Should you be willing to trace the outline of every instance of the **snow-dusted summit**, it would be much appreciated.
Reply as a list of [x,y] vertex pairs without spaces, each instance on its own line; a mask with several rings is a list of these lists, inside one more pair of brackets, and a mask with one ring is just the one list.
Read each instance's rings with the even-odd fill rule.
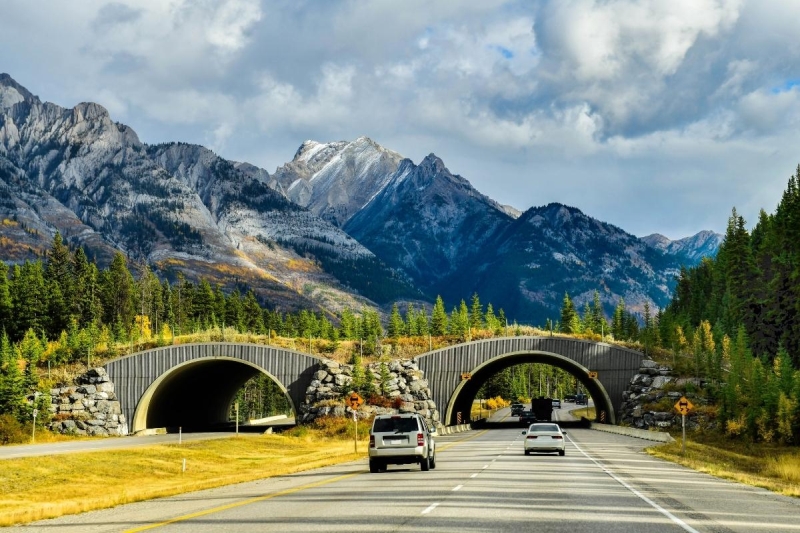
[[292,161],[277,169],[272,177],[289,199],[334,224],[341,227],[385,187],[403,158],[397,153],[383,147],[366,137],[361,137],[351,142],[321,143],[309,140],[300,146]]

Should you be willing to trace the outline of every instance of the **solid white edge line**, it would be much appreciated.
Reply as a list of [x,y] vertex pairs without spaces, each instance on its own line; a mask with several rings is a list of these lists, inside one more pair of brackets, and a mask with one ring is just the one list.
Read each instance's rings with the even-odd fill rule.
[[484,469],[488,468],[489,465],[485,465],[481,468]]
[[572,439],[568,439],[578,451],[594,463],[604,472],[635,495],[650,505],[689,533],[699,533],[699,532],[671,513],[638,491],[616,475],[608,468],[593,458],[577,445]]
[[452,491],[456,491],[460,490],[463,486],[463,484],[461,485],[459,485],[453,488]]
[[432,504],[420,513],[423,514],[427,514],[429,513],[436,508],[439,504],[439,502]]
[[473,478],[477,477],[478,473],[475,473],[471,475],[471,478]]

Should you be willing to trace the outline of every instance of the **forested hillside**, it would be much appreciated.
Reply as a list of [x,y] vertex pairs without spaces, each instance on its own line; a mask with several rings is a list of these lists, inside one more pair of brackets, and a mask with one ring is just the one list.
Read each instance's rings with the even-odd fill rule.
[[745,220],[734,210],[729,220],[725,237],[716,258],[703,260],[696,268],[682,269],[673,299],[659,319],[659,343],[679,353],[691,354],[694,375],[707,384],[712,397],[719,401],[720,426],[732,435],[742,434],[757,439],[800,443],[800,299],[800,166],[797,167],[773,215],[762,210],[753,230],[747,231]]

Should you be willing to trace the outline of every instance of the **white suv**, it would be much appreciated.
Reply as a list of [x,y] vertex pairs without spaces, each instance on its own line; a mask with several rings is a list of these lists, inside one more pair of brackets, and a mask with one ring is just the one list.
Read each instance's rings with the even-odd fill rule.
[[370,472],[374,473],[387,470],[387,464],[402,464],[419,463],[422,471],[427,471],[436,467],[434,438],[436,431],[428,426],[423,417],[418,414],[400,414],[396,415],[379,415],[375,417],[370,433],[369,456],[369,462]]

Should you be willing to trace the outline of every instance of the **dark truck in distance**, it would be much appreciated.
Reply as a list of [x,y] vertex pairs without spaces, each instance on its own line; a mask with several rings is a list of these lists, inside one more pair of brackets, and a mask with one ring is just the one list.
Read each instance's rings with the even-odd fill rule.
[[588,405],[588,396],[582,393],[579,393],[575,395],[575,404],[578,405]]
[[550,398],[531,399],[531,410],[534,414],[537,421],[552,421],[553,400]]
[[532,410],[523,410],[519,415],[519,421],[522,426],[526,427],[536,422],[537,422],[537,418],[535,414]]

